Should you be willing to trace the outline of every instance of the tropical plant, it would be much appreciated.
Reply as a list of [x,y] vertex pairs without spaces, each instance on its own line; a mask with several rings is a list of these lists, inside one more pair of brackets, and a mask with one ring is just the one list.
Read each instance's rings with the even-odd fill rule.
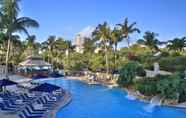
[[174,76],[170,76],[166,78],[161,79],[157,84],[157,88],[161,96],[165,98],[166,99],[170,99],[174,100],[178,99],[179,95],[179,88],[180,80],[179,76],[175,75]]
[[117,56],[116,52],[117,54],[117,47],[119,42],[121,42],[123,38],[121,30],[119,30],[116,26],[113,31],[112,29],[111,35],[110,33],[111,37],[110,35],[111,40],[110,41],[111,45],[114,45],[114,71],[116,68],[116,64]]
[[46,51],[44,52],[47,52],[47,58],[49,63],[53,63],[53,51],[55,47],[55,44],[56,36],[49,36],[46,42],[45,40],[42,44],[42,49]]
[[37,36],[34,35],[30,36],[26,39],[27,41],[26,47],[28,48],[35,49],[36,47],[35,43],[36,39],[36,37]]
[[26,28],[33,27],[38,27],[39,25],[36,21],[28,17],[18,17],[18,13],[20,10],[18,4],[18,2],[21,0],[1,0],[0,5],[1,17],[3,28],[5,32],[7,39],[8,37],[8,42],[6,58],[6,76],[8,79],[8,65],[10,49],[11,38],[13,33],[16,32],[20,32],[20,31],[25,33],[29,36],[28,32]]
[[136,22],[131,23],[133,24],[129,24],[128,19],[129,18],[125,18],[124,22],[120,24],[117,25],[121,28],[121,29],[123,36],[127,41],[128,47],[130,47],[130,39],[129,41],[130,37],[129,35],[135,32],[140,33],[140,30],[139,29],[135,27],[136,23]]
[[[87,59],[84,55],[80,53],[72,52],[72,53],[69,57],[65,56],[64,55],[63,61],[63,65],[65,70],[76,71],[80,71],[84,69],[85,68],[87,68]],[[70,59],[70,63],[68,63],[69,61]]]
[[159,62],[160,68],[162,70],[173,72],[177,72],[176,71],[178,72],[181,71],[182,72],[186,70],[186,65],[185,67],[186,63],[186,57],[184,56],[178,56],[174,57],[170,56],[169,57],[165,57],[161,58],[158,62]]
[[137,74],[137,71],[140,66],[139,63],[138,63],[134,61],[131,61],[126,64],[124,65],[123,66],[119,71],[119,78],[117,82],[120,86],[127,86],[133,84],[134,81],[133,81]]
[[106,69],[107,74],[109,73],[109,69],[108,54],[108,47],[110,38],[110,34],[111,32],[110,28],[107,23],[107,22],[102,23],[104,24],[99,24],[96,28],[92,35],[93,37],[93,39],[98,40],[99,40],[100,45],[104,48],[105,59]]
[[84,52],[87,53],[94,53],[94,51],[96,48],[95,41],[96,43],[96,41],[90,38],[85,38],[84,41],[83,45],[84,49]]
[[159,79],[155,77],[156,78],[145,78],[136,82],[135,85],[137,90],[142,94],[146,96],[153,96],[158,94],[157,85],[157,81],[158,83]]
[[139,39],[137,42],[140,44],[144,45],[150,48],[152,52],[157,51],[159,51],[158,45],[162,44],[161,43],[156,37],[159,35],[153,32],[148,31],[146,32],[145,33],[143,37],[143,39]]
[[179,52],[183,51],[186,46],[186,37],[181,37],[183,38],[175,38],[172,40],[168,41],[168,43],[167,48],[172,51]]

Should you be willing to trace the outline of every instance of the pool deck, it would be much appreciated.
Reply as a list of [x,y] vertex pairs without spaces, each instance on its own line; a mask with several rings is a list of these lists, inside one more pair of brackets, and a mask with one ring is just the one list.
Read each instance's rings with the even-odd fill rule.
[[[45,114],[45,118],[56,118],[56,114],[59,110],[67,105],[71,102],[72,98],[72,97],[71,93],[65,90],[64,96],[63,99],[62,98],[59,102],[58,100],[56,107],[51,110]],[[15,81],[19,83],[26,83],[30,82],[31,79],[27,78],[17,75],[13,75],[9,76],[11,80]],[[14,114],[0,112],[0,118],[18,118],[18,115],[16,113]]]
[[66,91],[65,90],[64,98],[60,101],[56,104],[58,104],[53,110],[46,114],[46,118],[56,118],[56,115],[59,110],[67,105],[71,102],[72,98],[72,96],[70,92]]

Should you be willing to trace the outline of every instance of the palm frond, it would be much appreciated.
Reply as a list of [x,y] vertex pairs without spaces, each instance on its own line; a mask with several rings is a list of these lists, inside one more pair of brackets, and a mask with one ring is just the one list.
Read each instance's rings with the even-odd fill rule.
[[138,41],[137,39],[137,43],[141,44],[145,44],[145,41],[143,39],[139,39]]
[[39,26],[38,22],[37,21],[32,19],[28,17],[23,17],[19,18],[14,22],[22,26],[23,27],[27,27],[27,28],[31,27],[38,28]]

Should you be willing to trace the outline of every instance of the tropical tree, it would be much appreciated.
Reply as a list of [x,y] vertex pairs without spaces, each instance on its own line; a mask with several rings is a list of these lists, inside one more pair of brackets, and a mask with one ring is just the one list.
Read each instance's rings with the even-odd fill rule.
[[11,52],[9,58],[9,63],[14,64],[12,65],[16,65],[21,61],[23,61],[22,54],[22,52],[25,48],[24,43],[23,45],[22,41],[18,40],[20,39],[19,36],[15,35],[16,36],[11,37],[11,44],[10,48],[11,46],[10,51]]
[[51,63],[53,62],[52,58],[53,56],[53,52],[55,44],[56,36],[49,36],[47,40],[48,41],[43,42],[42,45],[42,49],[46,51],[44,52],[48,52],[47,53],[48,62],[52,62]]
[[111,38],[110,42],[113,46],[114,44],[114,71],[116,67],[116,65],[117,53],[116,55],[118,43],[122,41],[123,38],[121,30],[120,30],[116,27],[115,26],[114,30],[112,30],[110,38]]
[[131,23],[133,24],[129,24],[128,19],[129,18],[125,18],[124,22],[120,24],[117,25],[121,28],[121,29],[123,36],[127,41],[128,47],[130,46],[130,39],[129,41],[130,37],[129,35],[135,32],[140,33],[140,30],[139,29],[135,27],[136,23],[136,22]]
[[168,41],[167,49],[168,47],[168,49],[176,52],[180,52],[183,51],[186,46],[186,37],[181,37],[183,38],[175,38],[172,40]]
[[27,48],[31,48],[32,49],[36,48],[36,43],[35,45],[36,37],[35,35],[31,35],[33,36],[29,36],[26,40],[27,40],[27,45],[26,43],[27,47]]
[[27,34],[29,36],[28,32],[26,28],[33,27],[38,27],[39,25],[36,21],[28,17],[19,17],[18,14],[20,10],[19,7],[18,2],[20,2],[20,0],[1,0],[0,5],[1,16],[2,24],[4,26],[0,26],[3,28],[3,32],[4,30],[7,38],[8,36],[8,43],[6,57],[6,78],[8,78],[8,65],[10,49],[11,38],[13,33],[18,32],[23,32]]
[[156,37],[159,35],[153,32],[148,31],[146,32],[145,33],[143,37],[143,39],[139,39],[137,42],[140,44],[144,45],[150,48],[152,52],[155,51],[159,51],[158,45],[162,44],[161,43]]
[[93,53],[96,48],[95,41],[96,43],[96,41],[90,38],[85,38],[84,41],[83,45],[84,49],[84,52],[87,53]]
[[105,60],[106,67],[106,71],[107,75],[109,73],[109,69],[108,56],[108,47],[110,38],[111,30],[107,23],[107,22],[102,23],[104,24],[100,24],[98,25],[93,33],[93,39],[98,40],[100,45],[104,48]]
[[48,41],[46,41],[41,44],[42,46],[42,52],[44,53],[42,53],[46,60],[46,57],[50,63],[54,64],[56,68],[62,68],[63,60],[62,60],[66,55],[67,51],[68,53],[72,50],[71,41],[67,40],[65,40],[61,37],[56,38],[56,36],[49,36],[47,40]]
[[62,61],[61,61],[64,56],[65,56],[67,50],[68,52],[69,50],[69,49],[71,46],[71,42],[68,41],[63,39],[63,38],[59,37],[55,42],[54,45],[54,50],[53,51],[55,52],[52,52],[56,55],[54,55],[55,61],[60,69],[61,66],[62,64]]

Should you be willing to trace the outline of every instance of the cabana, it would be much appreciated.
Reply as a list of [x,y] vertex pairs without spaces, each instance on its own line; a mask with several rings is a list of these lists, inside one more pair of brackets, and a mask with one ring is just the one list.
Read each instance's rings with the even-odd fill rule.
[[51,73],[53,70],[53,68],[51,64],[47,62],[46,62],[41,58],[43,57],[37,56],[28,56],[26,60],[20,63],[18,68],[17,71],[18,74],[24,76],[32,78],[37,77],[38,77],[38,76],[42,78],[43,77],[48,77],[49,73]]

